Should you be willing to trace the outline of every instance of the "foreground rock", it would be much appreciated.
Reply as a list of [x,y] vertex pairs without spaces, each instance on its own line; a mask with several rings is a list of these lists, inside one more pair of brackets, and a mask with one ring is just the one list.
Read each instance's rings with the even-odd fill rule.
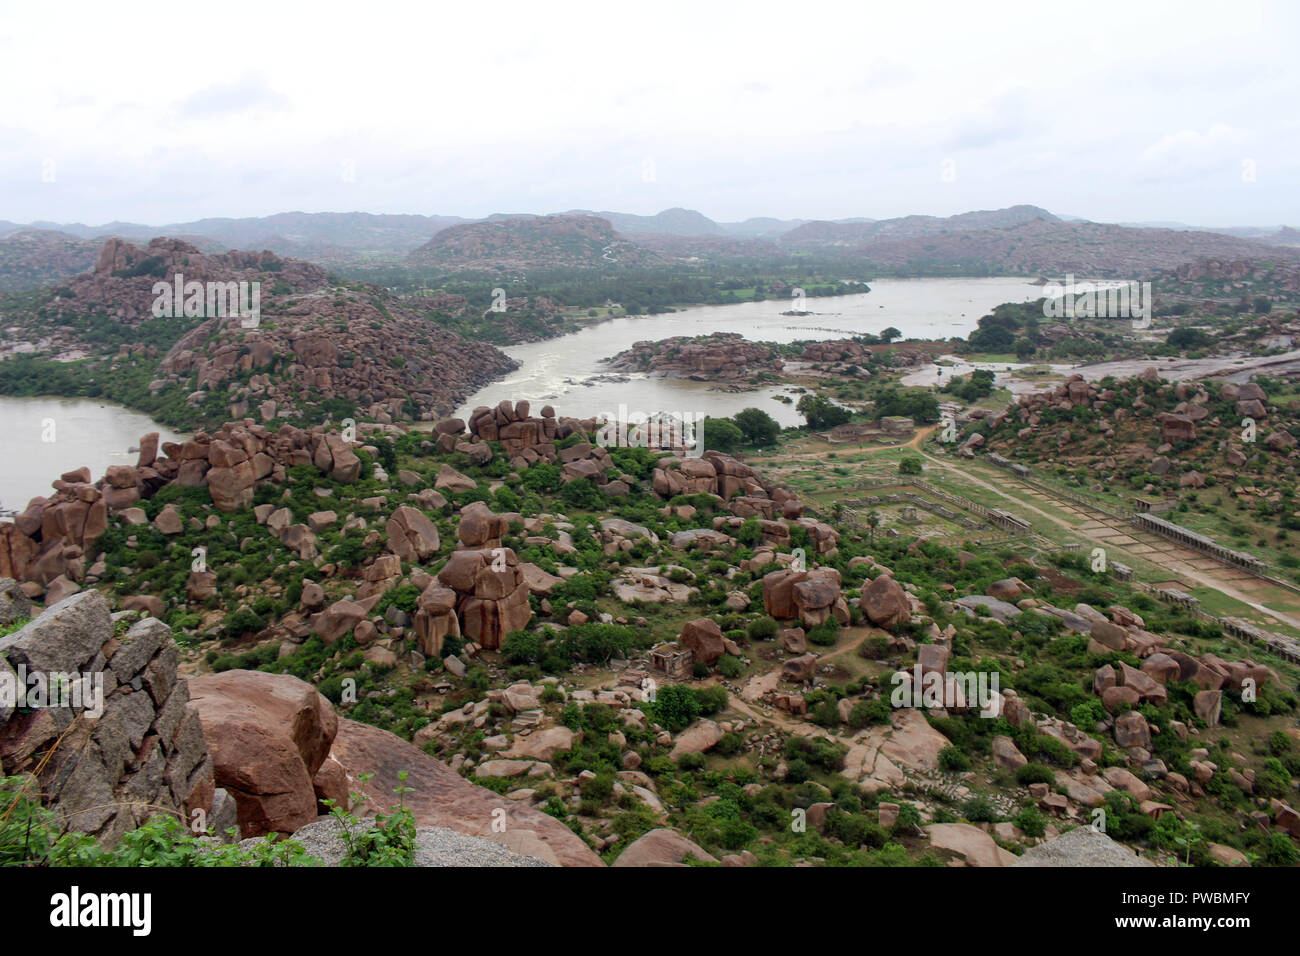
[[233,669],[223,673],[198,677],[191,680],[191,693],[212,749],[217,783],[228,790],[236,801],[241,836],[254,837],[276,832],[289,835],[317,818],[317,800],[313,780],[328,754],[339,725],[331,704],[308,684],[291,676]]
[[[465,835],[447,828],[420,826],[416,832],[413,867],[545,867],[553,865],[544,860],[515,853],[498,841]],[[342,835],[342,825],[334,818],[325,818],[309,824],[295,832],[292,837],[325,866],[340,866],[344,858],[346,848]]]
[[[369,798],[357,813],[371,814],[386,813],[397,804],[396,789],[400,784],[412,789],[403,798],[419,826],[444,827],[466,835],[497,840],[515,852],[564,866],[600,866],[603,862],[586,844],[560,821],[469,783],[448,767],[392,733],[377,728],[342,719],[330,755],[344,767],[352,790]],[[503,817],[507,826],[504,833],[493,832],[493,821]],[[374,776],[363,784],[358,777],[371,772]],[[403,771],[409,774],[403,785],[398,776]]]
[[959,853],[970,867],[1000,867],[1014,865],[1018,859],[1015,855],[999,847],[989,834],[970,824],[958,823],[930,824],[925,829],[933,847]]
[[681,834],[671,829],[661,828],[649,831],[627,847],[614,863],[613,867],[638,867],[683,866],[688,856],[702,862],[717,863],[716,858]]
[[[197,810],[219,831],[234,823],[225,794],[214,790],[213,764],[186,681],[177,676],[178,655],[168,627],[153,618],[140,621],[116,637],[106,598],[98,591],[75,594],[45,611],[17,632],[0,639],[0,678],[10,689],[27,690],[17,680],[17,670],[68,675],[69,695],[15,707],[18,697],[0,696],[0,774],[36,773],[35,783],[58,824],[92,835],[106,847],[157,812],[174,812],[190,819]],[[13,582],[0,580],[0,592],[11,593]]]
[[1087,826],[1082,826],[1041,844],[1025,852],[1013,865],[1028,867],[1150,867],[1155,865],[1109,837]]

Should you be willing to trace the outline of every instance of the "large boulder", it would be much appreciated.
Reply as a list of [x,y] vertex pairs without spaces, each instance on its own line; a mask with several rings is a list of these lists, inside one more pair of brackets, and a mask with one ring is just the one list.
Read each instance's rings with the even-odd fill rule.
[[1129,634],[1126,629],[1105,620],[1098,620],[1093,622],[1090,632],[1091,638],[1111,651],[1124,651]]
[[317,805],[313,779],[325,760],[338,729],[338,720],[330,703],[308,684],[292,676],[241,670],[233,670],[191,679],[190,696],[195,705],[213,757],[217,786],[226,788],[235,799],[241,836],[250,837],[276,832],[288,835],[317,817]]
[[781,569],[765,574],[762,583],[762,592],[765,611],[770,616],[778,620],[789,620],[798,617],[798,608],[795,602],[794,586],[806,578],[806,573],[785,569]]
[[863,589],[861,600],[861,607],[872,624],[886,628],[908,622],[911,616],[910,603],[903,588],[893,579],[892,575],[882,574]]
[[439,551],[440,543],[438,531],[429,518],[422,512],[410,506],[399,506],[387,521],[388,548],[403,561],[415,563],[426,561]]
[[712,863],[717,862],[716,858],[681,834],[671,829],[661,828],[647,832],[623,850],[612,866],[617,867],[652,867],[685,865],[684,861],[688,856],[700,861]]
[[710,618],[699,618],[686,623],[679,637],[679,643],[693,651],[695,660],[702,662],[711,667],[720,659],[725,652],[724,637],[719,625]]
[[1214,727],[1218,725],[1220,719],[1222,703],[1222,690],[1204,690],[1195,694],[1193,701],[1193,709],[1195,714],[1204,721],[1208,727]]
[[[519,801],[506,800],[492,791],[473,785],[446,765],[388,731],[342,719],[330,754],[346,771],[352,790],[366,799],[357,812],[363,815],[388,812],[398,804],[397,786],[410,788],[400,799],[410,809],[418,826],[441,826],[467,835],[491,838],[516,851],[565,866],[602,866],[600,858],[563,823]],[[374,775],[362,782],[362,774]]]
[[712,749],[722,738],[723,732],[716,722],[703,718],[677,736],[669,756],[675,761],[685,754],[694,753],[703,753]]
[[998,846],[991,835],[970,824],[959,823],[929,824],[925,829],[932,846],[959,854],[967,865],[974,867],[1002,867],[1014,865],[1017,860],[1016,856]]
[[1116,742],[1119,746],[1126,749],[1134,747],[1138,747],[1149,750],[1151,745],[1151,732],[1146,718],[1140,713],[1136,711],[1129,711],[1122,714],[1116,719],[1114,727],[1114,734]]

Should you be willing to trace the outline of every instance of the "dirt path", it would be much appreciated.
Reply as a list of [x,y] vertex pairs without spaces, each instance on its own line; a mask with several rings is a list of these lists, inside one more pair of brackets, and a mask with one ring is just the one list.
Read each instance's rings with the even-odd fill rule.
[[937,467],[952,472],[1014,504],[1018,512],[1031,511],[1057,526],[1088,539],[1107,549],[1138,557],[1145,561],[1168,569],[1171,573],[1219,591],[1278,621],[1300,630],[1300,618],[1277,610],[1260,602],[1236,586],[1216,569],[1199,569],[1189,563],[1189,559],[1204,558],[1200,553],[1178,548],[1158,551],[1160,560],[1111,540],[1120,531],[1139,543],[1144,543],[1125,528],[1113,528],[1114,519],[1099,513],[1089,514],[1079,505],[1059,499],[1052,499],[1056,505],[1079,514],[1083,521],[1079,526],[1042,510],[1030,503],[1029,488],[1024,495],[1014,495],[966,470],[956,467],[918,448],[918,453]]

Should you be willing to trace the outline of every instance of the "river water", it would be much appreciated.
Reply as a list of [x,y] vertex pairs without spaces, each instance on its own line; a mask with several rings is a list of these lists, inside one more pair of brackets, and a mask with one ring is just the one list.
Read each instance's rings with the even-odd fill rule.
[[[616,415],[623,404],[630,412],[704,413],[727,417],[747,407],[761,407],[785,426],[802,423],[793,406],[773,399],[789,392],[779,387],[736,393],[721,391],[711,384],[628,373],[613,373],[600,361],[632,346],[636,341],[715,332],[736,332],[752,340],[783,342],[832,339],[894,327],[905,337],[933,339],[967,335],[996,304],[1039,298],[1042,288],[1018,278],[943,279],[884,279],[871,283],[871,293],[806,300],[811,316],[791,317],[780,314],[792,308],[789,300],[689,308],[672,314],[605,321],[558,339],[505,348],[522,365],[516,372],[474,394],[456,414],[464,418],[476,405],[494,405],[505,398],[555,405],[559,414],[583,417],[605,413]],[[97,480],[111,464],[135,464],[136,454],[128,452],[147,432],[160,431],[164,441],[185,438],[138,413],[104,401],[77,399],[0,397],[0,508],[21,510],[33,496],[49,494],[52,479],[86,464]]]
[[871,282],[871,293],[806,299],[806,308],[814,314],[797,317],[781,315],[792,308],[788,299],[730,305],[693,307],[665,315],[612,319],[556,339],[508,347],[502,350],[521,363],[519,369],[473,395],[455,414],[465,419],[476,406],[498,404],[502,399],[529,400],[535,408],[552,403],[559,414],[580,417],[617,414],[620,405],[639,413],[692,412],[727,417],[747,407],[759,407],[785,426],[802,424],[802,417],[789,405],[776,401],[776,396],[793,394],[779,386],[737,393],[722,391],[714,384],[612,371],[601,362],[641,341],[731,331],[751,340],[787,343],[799,340],[827,340],[897,328],[904,338],[937,339],[967,335],[994,306],[1006,302],[1030,301],[1042,296],[1042,287],[1020,278],[941,278],[937,279],[882,279]]
[[0,437],[0,509],[23,510],[31,498],[52,493],[51,482],[65,472],[89,465],[94,480],[98,480],[110,464],[136,464],[138,454],[127,452],[147,433],[159,430],[163,441],[183,440],[185,436],[156,424],[147,416],[116,405],[96,400],[77,399],[0,397],[0,421],[4,422]]

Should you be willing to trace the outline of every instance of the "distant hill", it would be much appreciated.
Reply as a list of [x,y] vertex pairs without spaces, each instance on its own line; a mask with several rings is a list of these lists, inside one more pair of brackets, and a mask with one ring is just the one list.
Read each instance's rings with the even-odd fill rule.
[[85,271],[96,261],[101,243],[61,232],[46,230],[23,228],[0,235],[0,291],[12,291],[34,288],[56,282]]
[[791,247],[822,245],[854,245],[870,239],[884,237],[903,239],[949,232],[966,232],[983,229],[994,229],[1034,221],[1060,222],[1058,218],[1046,210],[1030,205],[1019,205],[998,210],[969,212],[947,217],[916,215],[890,219],[866,221],[816,221],[807,223],[785,234],[781,240],[782,244]]
[[593,215],[607,220],[616,231],[625,235],[656,234],[692,237],[697,236],[721,236],[725,232],[720,225],[697,211],[675,207],[651,216],[605,211],[593,212],[585,210],[575,210],[563,215]]
[[469,272],[503,273],[542,268],[612,268],[631,265],[640,266],[660,264],[665,259],[647,247],[635,244],[615,231],[608,220],[593,215],[563,214],[547,216],[521,215],[459,225],[443,230],[409,256],[410,265],[437,269],[448,273]]
[[1096,277],[1134,278],[1203,258],[1236,259],[1262,258],[1295,259],[1300,253],[1280,245],[1269,248],[1260,243],[1212,232],[1137,228],[1087,222],[1065,222],[1035,207],[1023,206],[998,211],[970,213],[939,220],[933,217],[908,217],[855,227],[830,223],[809,223],[783,236],[778,242],[786,251],[821,254],[901,272],[925,274],[937,271],[1054,276],[1066,273]]
[[1096,269],[1115,275],[1167,268],[1202,257],[1248,258],[1262,254],[1285,260],[1300,247],[1300,232],[1284,226],[1199,229],[1179,223],[1106,224],[1055,214],[1035,205],[1021,204],[1001,209],[973,211],[947,217],[914,215],[879,220],[861,217],[821,220],[756,217],[736,222],[717,222],[697,211],[676,206],[653,215],[577,210],[545,216],[503,213],[476,220],[452,216],[286,212],[264,217],[202,219],[159,227],[121,221],[100,225],[0,222],[0,291],[29,288],[61,280],[89,266],[97,252],[85,241],[116,237],[139,242],[163,235],[183,239],[208,254],[233,248],[267,250],[287,258],[307,260],[346,275],[372,266],[502,274],[527,269],[602,268],[761,259],[775,262],[808,256],[914,274],[1050,273]]
[[396,260],[428,241],[434,234],[450,226],[470,221],[460,217],[398,214],[287,212],[264,217],[213,218],[156,226],[118,221],[95,227],[83,224],[34,223],[28,228],[0,221],[0,236],[13,229],[32,228],[59,231],[81,239],[123,238],[133,240],[147,240],[161,236],[186,238],[194,244],[208,249],[213,241],[223,248],[268,249],[281,255],[307,258],[331,264],[367,257]]
[[740,222],[718,223],[727,234],[741,238],[762,239],[773,239],[805,224],[809,220],[799,219],[782,220],[770,217],[755,217]]

